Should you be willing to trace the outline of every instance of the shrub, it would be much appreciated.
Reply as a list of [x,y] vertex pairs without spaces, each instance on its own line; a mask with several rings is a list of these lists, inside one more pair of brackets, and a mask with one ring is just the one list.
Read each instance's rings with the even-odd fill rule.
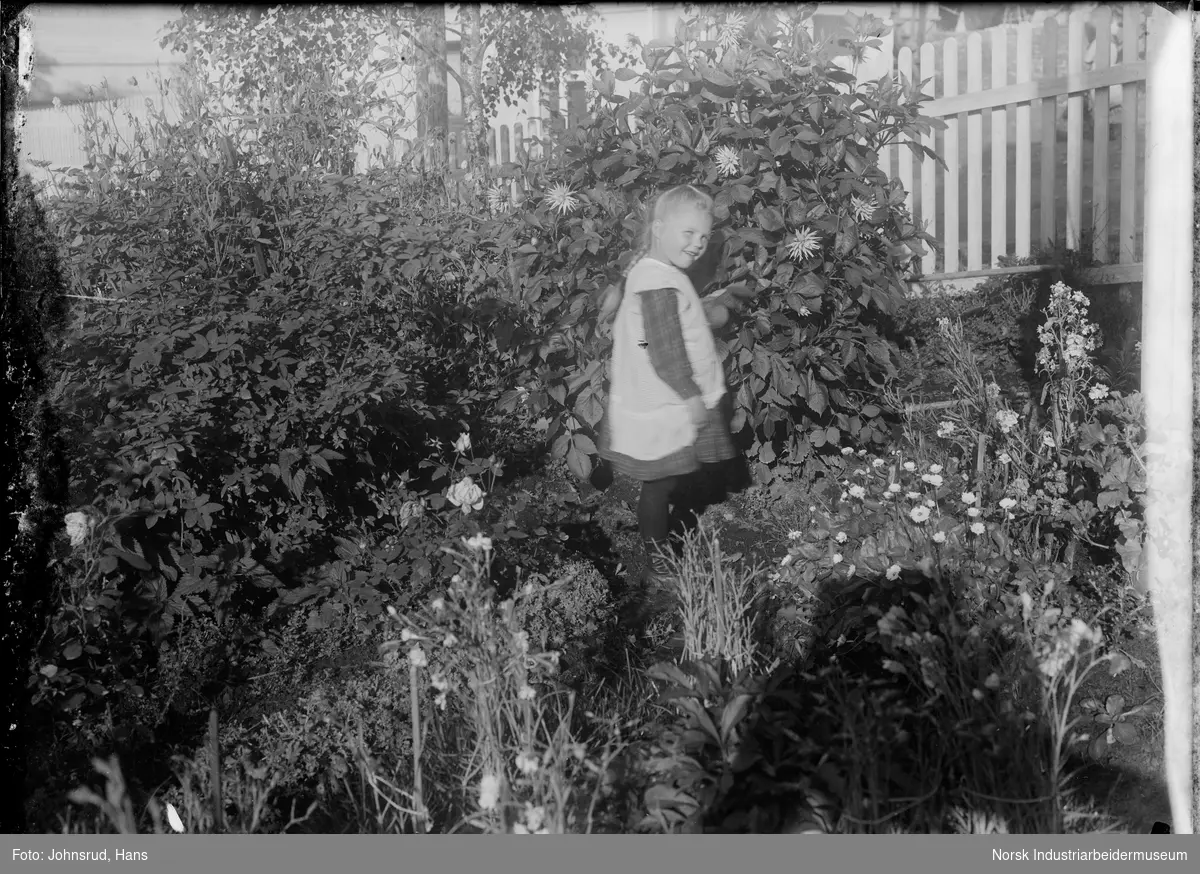
[[[534,400],[552,414],[548,438],[580,477],[590,474],[591,436],[603,412],[603,341],[596,331],[594,299],[626,266],[639,216],[635,204],[662,189],[684,182],[705,185],[716,197],[715,274],[696,277],[697,285],[743,283],[754,292],[753,311],[720,337],[734,403],[734,431],[745,429],[759,480],[770,481],[776,457],[799,463],[816,450],[849,442],[882,443],[888,434],[882,407],[871,402],[882,377],[894,370],[893,350],[878,328],[902,297],[901,271],[929,239],[903,210],[904,192],[879,170],[874,153],[899,137],[931,130],[934,123],[921,117],[919,88],[883,81],[855,85],[792,21],[787,29],[773,10],[755,16],[740,37],[722,42],[700,39],[701,22],[694,18],[681,25],[672,46],[645,50],[648,73],[605,73],[598,82],[594,116],[558,142],[554,166],[513,214],[509,232],[517,249],[520,276],[515,291],[533,312],[535,328],[521,358],[543,383]],[[868,15],[857,26],[852,45],[860,51],[882,32],[882,24]],[[627,99],[614,93],[615,76],[640,83],[640,92]]]

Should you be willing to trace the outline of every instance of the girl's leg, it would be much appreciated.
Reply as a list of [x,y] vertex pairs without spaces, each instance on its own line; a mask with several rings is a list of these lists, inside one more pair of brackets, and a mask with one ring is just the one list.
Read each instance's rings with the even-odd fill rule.
[[670,497],[680,478],[672,476],[657,480],[644,482],[641,489],[638,508],[639,529],[648,553],[652,558],[657,551],[664,551],[668,549]]

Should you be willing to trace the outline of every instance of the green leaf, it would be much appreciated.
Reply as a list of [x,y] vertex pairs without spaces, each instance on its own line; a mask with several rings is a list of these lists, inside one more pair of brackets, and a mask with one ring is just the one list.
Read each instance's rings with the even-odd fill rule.
[[727,746],[731,741],[733,732],[747,712],[755,696],[747,694],[739,694],[726,704],[721,715],[721,738],[722,744]]
[[757,218],[760,227],[769,232],[776,232],[783,229],[784,225],[784,219],[777,209],[773,207],[765,207],[759,211]]
[[141,557],[133,553],[113,547],[109,547],[104,554],[123,561],[139,571],[147,571],[151,570],[151,566]]
[[80,657],[82,653],[82,646],[79,640],[71,640],[64,648],[62,654],[64,659],[68,661],[72,661]]
[[1126,745],[1131,745],[1136,744],[1139,740],[1139,734],[1137,728],[1133,724],[1126,722],[1117,722],[1112,727],[1114,738],[1120,743]]
[[573,444],[566,454],[566,460],[568,467],[579,480],[587,482],[591,476],[593,468],[592,462],[590,456],[581,453]]

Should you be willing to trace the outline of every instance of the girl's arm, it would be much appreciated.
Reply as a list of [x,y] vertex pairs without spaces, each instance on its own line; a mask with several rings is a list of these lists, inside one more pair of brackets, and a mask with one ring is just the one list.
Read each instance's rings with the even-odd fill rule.
[[677,291],[672,288],[661,288],[642,292],[642,307],[644,334],[651,363],[659,377],[685,400],[701,396],[701,392],[694,380],[684,341],[678,310]]

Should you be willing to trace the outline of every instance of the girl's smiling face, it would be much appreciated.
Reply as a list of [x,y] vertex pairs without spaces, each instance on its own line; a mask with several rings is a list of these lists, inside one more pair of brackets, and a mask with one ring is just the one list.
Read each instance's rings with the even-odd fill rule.
[[692,205],[681,205],[670,211],[667,216],[653,223],[653,244],[650,252],[651,256],[671,264],[682,270],[688,269],[707,248],[712,228],[712,217],[707,211]]

